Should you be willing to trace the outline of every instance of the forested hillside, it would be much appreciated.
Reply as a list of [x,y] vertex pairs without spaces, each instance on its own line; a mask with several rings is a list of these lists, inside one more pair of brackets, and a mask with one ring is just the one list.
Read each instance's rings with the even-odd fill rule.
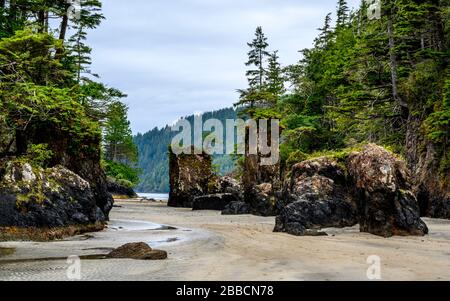
[[[427,213],[433,203],[434,215],[445,215],[450,206],[450,150],[449,143],[450,131],[449,28],[450,5],[448,1],[384,0],[380,2],[381,11],[368,9],[368,1],[364,1],[359,9],[351,12],[345,0],[339,0],[337,5],[336,20],[332,20],[332,14],[327,15],[312,48],[302,50],[300,63],[281,68],[275,50],[261,28],[257,29],[255,39],[248,44],[250,48],[247,74],[249,86],[241,91],[241,96],[237,105],[244,107],[248,114],[255,118],[280,117],[283,131],[282,159],[285,166],[328,152],[336,155],[357,148],[363,143],[374,142],[385,146],[406,158],[413,173],[416,188],[423,211]],[[283,83],[290,89],[285,93]]]
[[[169,192],[169,183],[168,148],[172,141],[172,139],[177,133],[171,131],[170,125],[162,129],[156,128],[144,134],[139,134],[134,137],[134,141],[138,148],[139,158],[139,166],[141,170],[141,182],[135,189],[140,192]],[[223,175],[233,171],[235,167],[235,161],[229,156],[225,155],[221,156],[219,155],[214,157],[214,163],[219,173]],[[230,108],[202,114],[203,120],[216,119],[223,121],[224,125],[227,119],[235,120],[237,116],[235,109]],[[194,116],[184,117],[193,125]]]

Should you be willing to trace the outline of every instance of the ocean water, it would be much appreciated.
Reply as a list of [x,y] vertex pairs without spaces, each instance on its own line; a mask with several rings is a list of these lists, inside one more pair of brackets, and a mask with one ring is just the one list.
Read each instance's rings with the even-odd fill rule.
[[139,197],[141,197],[151,199],[166,201],[169,199],[169,194],[150,193],[137,193]]

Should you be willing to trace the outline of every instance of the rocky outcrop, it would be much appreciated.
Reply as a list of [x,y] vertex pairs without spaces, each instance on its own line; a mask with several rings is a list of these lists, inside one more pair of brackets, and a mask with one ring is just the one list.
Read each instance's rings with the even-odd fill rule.
[[245,202],[249,205],[251,213],[255,215],[262,216],[277,216],[277,206],[276,208],[277,200],[276,191],[271,183],[264,183],[262,184],[253,186],[252,188],[247,188],[244,193],[244,198]]
[[250,214],[251,212],[251,210],[250,205],[242,201],[234,201],[236,202],[232,202],[227,205],[222,212],[222,215],[241,215]]
[[114,198],[137,198],[138,196],[134,190],[130,187],[129,186],[114,179],[110,178],[109,177],[107,182],[108,192],[113,195]]
[[193,202],[193,210],[217,210],[221,211],[225,209],[227,205],[233,202],[237,202],[239,200],[233,194],[229,193],[224,193],[220,194],[214,194],[196,197]]
[[236,180],[230,177],[224,176],[226,177],[220,177],[218,180],[216,191],[218,193],[228,193],[233,195],[236,199],[240,201],[244,199],[242,185]]
[[277,212],[276,202],[277,198],[276,196],[281,187],[280,172],[280,165],[279,163],[272,165],[261,165],[261,156],[246,154],[244,161],[243,189],[244,201],[248,204],[251,209],[251,213],[255,215],[266,216],[276,216]]
[[33,168],[29,163],[17,162],[8,162],[1,172],[0,185],[0,227],[21,227],[52,228],[74,225],[84,225],[107,222],[107,213],[98,206],[95,191],[90,183],[71,171],[61,166],[47,169]]
[[411,180],[413,187],[413,191],[417,197],[422,216],[435,218],[450,219],[450,168],[449,170],[450,154],[447,147],[440,145],[436,145],[424,136],[422,114],[410,115],[407,124],[407,137],[406,158],[408,166],[411,171]]
[[366,232],[385,237],[396,235],[424,235],[428,233],[427,225],[420,219],[420,211],[418,202],[412,191],[409,181],[409,173],[405,163],[380,146],[369,144],[362,151],[352,153],[338,163],[334,160],[325,157],[300,163],[294,166],[290,178],[285,185],[282,197],[278,203],[280,213],[277,218],[275,231],[287,232],[296,235],[302,235],[317,234],[320,229],[330,227],[343,227],[352,226],[359,223],[361,232]]
[[147,260],[162,260],[167,259],[168,256],[166,251],[158,250],[154,250],[146,243],[141,242],[139,243],[132,243],[126,244],[114,250],[107,255],[106,258],[113,259],[126,259]]
[[174,207],[181,207],[192,208],[194,199],[197,197],[208,195],[210,193],[216,193],[217,187],[217,179],[212,170],[212,157],[206,154],[194,155],[186,154],[176,155],[171,152],[169,157],[170,185],[170,192],[168,205]]
[[353,226],[357,223],[357,215],[356,208],[350,203],[342,199],[328,200],[320,200],[312,201],[304,199],[300,199],[286,206],[281,212],[276,221],[275,232],[285,232],[293,235],[302,236],[306,236],[320,234],[320,230],[324,228],[341,228]]
[[168,206],[192,208],[195,210],[223,210],[229,203],[243,200],[243,192],[240,183],[234,179],[229,177],[219,177],[214,174],[212,164],[212,157],[206,154],[190,155],[186,154],[178,155],[170,154],[170,192]]
[[[52,157],[48,163],[49,167],[61,166],[73,172],[89,183],[95,200],[96,205],[100,208],[104,215],[108,218],[114,202],[112,196],[108,191],[106,175],[101,165],[101,136],[100,131],[96,131],[92,132],[88,125],[80,125],[81,127],[87,126],[87,128],[83,128],[77,131],[84,134],[79,136],[75,136],[69,131],[68,133],[63,127],[51,125],[44,123],[39,123],[29,127],[23,138],[23,145],[40,144],[44,144],[48,145],[48,149],[52,151]],[[18,156],[23,155],[19,150]]]
[[327,158],[318,158],[318,159],[306,161],[295,165],[292,170],[291,177],[285,186],[283,194],[278,203],[280,213],[276,220],[275,232],[285,232],[295,235],[313,235],[324,234],[318,231],[323,228],[334,227],[346,227],[353,226],[358,223],[357,207],[347,183],[344,170],[334,161]]
[[426,225],[420,218],[420,211],[418,202],[411,190],[411,186],[408,180],[409,172],[404,161],[398,159],[382,147],[372,144],[368,144],[361,152],[351,154],[348,159],[347,167],[357,191],[359,204],[360,226],[362,232],[366,232],[381,236],[388,237],[395,235],[424,235],[428,233],[428,229]]

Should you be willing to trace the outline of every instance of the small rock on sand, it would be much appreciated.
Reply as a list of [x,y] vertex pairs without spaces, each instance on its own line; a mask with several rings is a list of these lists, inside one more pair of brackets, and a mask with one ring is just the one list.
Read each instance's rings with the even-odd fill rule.
[[106,256],[110,259],[127,259],[148,260],[162,260],[167,259],[167,252],[160,250],[154,250],[146,243],[141,242],[139,243],[132,243],[126,244],[114,250]]

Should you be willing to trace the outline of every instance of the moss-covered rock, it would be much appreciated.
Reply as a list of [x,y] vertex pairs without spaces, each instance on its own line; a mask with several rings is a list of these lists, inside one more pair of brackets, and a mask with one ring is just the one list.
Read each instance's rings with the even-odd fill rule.
[[206,154],[186,154],[176,155],[171,152],[169,157],[170,187],[169,201],[167,205],[174,207],[181,207],[192,208],[194,199],[197,197],[206,195],[217,192],[218,184],[218,177],[213,173],[212,162],[212,157]]
[[424,235],[428,233],[428,229],[426,225],[420,218],[419,204],[411,189],[409,172],[404,161],[384,148],[370,143],[360,150],[351,152],[345,151],[308,160],[295,165],[286,180],[282,196],[277,202],[280,213],[277,219],[275,231],[286,232],[296,235],[308,235],[308,230],[316,230],[326,227],[340,227],[353,226],[359,222],[361,232],[366,232],[381,236],[388,237],[395,235]]
[[395,235],[423,235],[428,234],[428,229],[426,225],[420,218],[420,213],[418,201],[411,191],[410,175],[405,162],[397,158],[385,149],[379,146],[372,144],[368,144],[361,152],[350,155],[348,159],[347,168],[357,190],[357,194],[359,202],[360,228],[362,232],[367,232],[385,237],[389,237]]
[[349,186],[345,171],[336,160],[325,157],[321,157],[296,164],[292,169],[289,179],[285,183],[283,193],[277,204],[280,213],[276,220],[275,232],[285,232],[295,235],[311,235],[319,234],[318,230],[329,227],[347,227],[356,225],[358,222],[358,213],[356,201]]
[[28,163],[17,161],[9,161],[4,168],[0,180],[0,227],[21,227],[52,228],[76,225],[87,225],[107,222],[107,214],[98,207],[91,184],[73,172],[61,166],[47,169],[32,166]]

